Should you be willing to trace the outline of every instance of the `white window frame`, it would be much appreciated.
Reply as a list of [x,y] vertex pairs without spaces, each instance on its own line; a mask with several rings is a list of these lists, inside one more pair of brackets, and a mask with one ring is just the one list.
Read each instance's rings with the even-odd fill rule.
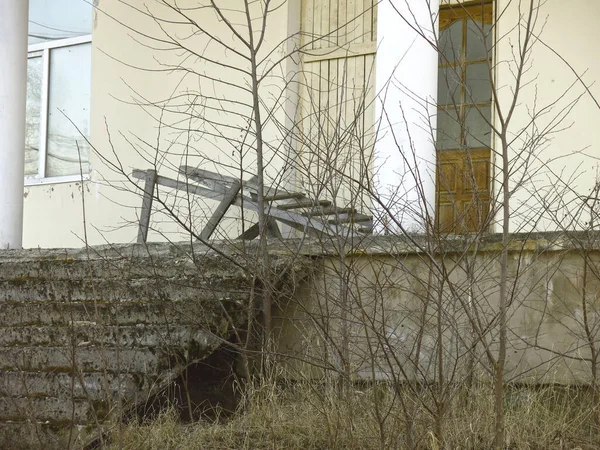
[[[28,58],[41,56],[42,60],[42,77],[40,115],[40,144],[38,166],[38,173],[34,175],[25,175],[24,186],[29,186],[43,184],[51,184],[81,181],[82,177],[80,174],[51,177],[45,177],[46,168],[47,146],[48,116],[49,83],[50,65],[50,53],[52,49],[71,46],[88,43],[92,42],[92,34],[70,38],[54,40],[28,45]],[[83,180],[88,180],[90,175],[87,168],[83,175]]]

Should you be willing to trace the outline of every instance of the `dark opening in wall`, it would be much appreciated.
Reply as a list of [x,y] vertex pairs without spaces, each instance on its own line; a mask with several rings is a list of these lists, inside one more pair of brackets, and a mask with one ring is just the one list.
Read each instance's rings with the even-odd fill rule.
[[164,390],[148,399],[143,405],[139,406],[133,416],[143,421],[155,418],[162,412],[172,408],[182,422],[191,422],[199,420],[207,420],[212,421],[227,417],[235,412],[240,400],[240,391],[236,385],[239,380],[235,373],[235,369],[238,353],[229,346],[223,345],[206,358],[196,363],[191,364]]

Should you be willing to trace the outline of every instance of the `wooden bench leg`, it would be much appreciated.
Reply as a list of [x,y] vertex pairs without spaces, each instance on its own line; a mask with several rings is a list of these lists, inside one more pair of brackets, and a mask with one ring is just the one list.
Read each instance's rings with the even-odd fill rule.
[[147,169],[145,177],[144,191],[141,211],[140,215],[137,242],[139,243],[143,243],[147,242],[147,239],[153,199],[154,191],[156,180],[156,171]]
[[227,191],[223,199],[214,212],[203,229],[200,234],[200,240],[205,241],[209,239],[226,213],[231,204],[235,201],[238,194],[241,188],[241,183],[236,180]]

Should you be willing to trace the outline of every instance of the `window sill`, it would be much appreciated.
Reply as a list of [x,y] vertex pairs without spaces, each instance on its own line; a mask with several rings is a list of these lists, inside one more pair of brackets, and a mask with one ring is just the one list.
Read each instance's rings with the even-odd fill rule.
[[[45,178],[27,177],[24,179],[24,183],[25,187],[30,186],[43,185],[65,183],[82,182],[82,175],[66,175],[68,176],[50,177]],[[89,174],[83,174],[83,181],[89,180],[90,178]]]

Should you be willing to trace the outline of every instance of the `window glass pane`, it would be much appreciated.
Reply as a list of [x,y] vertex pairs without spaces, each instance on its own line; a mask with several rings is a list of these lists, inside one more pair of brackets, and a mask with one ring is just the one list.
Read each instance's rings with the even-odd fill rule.
[[89,136],[90,75],[91,71],[91,43],[53,49],[50,54],[49,104],[48,109],[48,129],[46,167],[46,177],[80,174],[78,147],[81,154],[82,169],[84,173],[88,172],[88,156],[89,150],[87,144],[75,126],[86,136]]
[[74,37],[92,33],[92,5],[90,0],[29,0],[29,44]]
[[[466,60],[484,59],[488,56],[488,52],[491,52],[492,46],[492,41],[491,24],[482,24],[471,20],[467,20],[466,55]],[[486,45],[488,51],[486,53]]]
[[41,89],[43,69],[42,61],[42,57],[33,57],[28,59],[27,66],[27,87],[26,110],[25,158],[25,175],[33,175],[38,173],[38,167],[40,144],[41,95],[42,89]]
[[465,123],[466,145],[469,148],[473,148],[490,147],[491,143],[491,128],[489,124],[491,120],[491,106],[475,108],[469,108],[466,112]]
[[438,70],[438,105],[457,105],[461,103],[460,67],[446,66]]
[[466,66],[466,88],[467,90],[466,103],[486,103],[491,102],[492,90],[490,79],[489,68],[487,63],[482,63],[478,64],[471,64]]
[[440,31],[439,42],[439,50],[441,54],[440,59],[441,64],[460,60],[462,43],[462,21],[457,21]]
[[436,143],[438,150],[455,149],[460,147],[460,130],[461,130],[458,113],[457,109],[447,109],[449,110],[438,109],[437,124],[437,143]]

